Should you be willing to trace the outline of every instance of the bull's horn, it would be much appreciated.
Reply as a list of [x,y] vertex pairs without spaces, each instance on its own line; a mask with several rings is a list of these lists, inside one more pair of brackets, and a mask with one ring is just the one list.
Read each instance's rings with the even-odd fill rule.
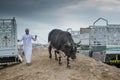
[[77,44],[76,42],[77,45],[81,43],[81,42],[80,40]]

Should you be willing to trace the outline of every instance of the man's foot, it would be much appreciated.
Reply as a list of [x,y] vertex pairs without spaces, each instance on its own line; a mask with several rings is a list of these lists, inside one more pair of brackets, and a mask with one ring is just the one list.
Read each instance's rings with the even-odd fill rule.
[[27,66],[30,66],[32,64],[30,63],[26,63]]

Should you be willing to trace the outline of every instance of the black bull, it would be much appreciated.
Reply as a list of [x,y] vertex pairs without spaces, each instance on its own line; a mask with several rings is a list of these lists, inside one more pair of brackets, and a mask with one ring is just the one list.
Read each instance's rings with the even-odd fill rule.
[[53,48],[57,49],[55,51],[55,59],[58,60],[59,60],[59,64],[61,64],[61,57],[60,55],[58,59],[57,57],[57,54],[59,54],[59,51],[65,52],[64,53],[67,57],[67,67],[70,67],[69,62],[70,61],[69,58],[74,59],[76,59],[76,52],[77,48],[75,43],[74,42],[70,33],[66,31],[64,31],[57,29],[53,29],[49,34],[48,38],[48,42],[50,43],[48,50],[49,50],[49,55],[50,53],[49,57],[52,58],[52,56],[51,52],[52,48]]

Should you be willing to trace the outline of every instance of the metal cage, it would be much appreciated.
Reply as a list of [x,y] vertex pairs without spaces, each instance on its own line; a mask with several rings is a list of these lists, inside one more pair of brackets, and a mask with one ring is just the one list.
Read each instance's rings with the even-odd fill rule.
[[[90,38],[89,42],[90,48],[90,49],[92,52],[92,57],[97,58],[104,62],[109,63],[120,63],[120,25],[116,25],[108,24],[108,21],[107,20],[103,18],[100,18],[94,22],[92,27],[91,25],[90,28],[91,29],[89,34]],[[107,23],[106,24],[105,26],[95,25],[98,21],[101,21],[99,20],[103,20]]]
[[15,18],[12,19],[0,19],[0,65],[5,64],[9,64],[13,63],[18,62],[20,61],[21,63],[22,59],[18,53],[17,38],[17,26]]

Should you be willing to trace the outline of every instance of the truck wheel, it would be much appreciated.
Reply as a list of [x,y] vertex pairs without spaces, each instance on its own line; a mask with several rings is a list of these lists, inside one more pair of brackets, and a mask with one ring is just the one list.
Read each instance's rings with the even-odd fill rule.
[[92,57],[93,55],[93,51],[89,51],[89,57]]

